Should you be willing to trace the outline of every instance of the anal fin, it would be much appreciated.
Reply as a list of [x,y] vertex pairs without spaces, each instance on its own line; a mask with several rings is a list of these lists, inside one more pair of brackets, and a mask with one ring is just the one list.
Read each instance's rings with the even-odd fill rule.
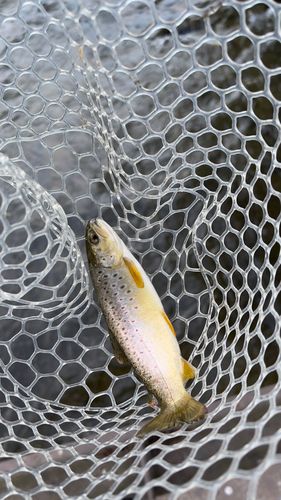
[[117,340],[116,339],[113,333],[108,328],[108,331],[111,343],[113,348],[114,354],[115,357],[119,364],[123,364],[127,362],[128,362],[128,360],[124,351]]
[[184,358],[181,358],[182,364],[182,376],[183,382],[185,382],[190,379],[193,379],[195,376],[195,372],[196,374],[194,367],[187,362]]

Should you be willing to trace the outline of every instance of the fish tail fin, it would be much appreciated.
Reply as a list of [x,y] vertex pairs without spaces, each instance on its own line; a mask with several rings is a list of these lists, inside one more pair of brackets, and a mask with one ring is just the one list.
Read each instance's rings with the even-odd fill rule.
[[187,392],[184,397],[171,406],[167,406],[161,410],[161,411],[153,420],[149,422],[138,432],[137,437],[142,437],[147,434],[153,431],[160,431],[174,426],[180,422],[187,422],[194,421],[198,420],[202,418],[206,412],[206,407],[201,403],[192,398]]

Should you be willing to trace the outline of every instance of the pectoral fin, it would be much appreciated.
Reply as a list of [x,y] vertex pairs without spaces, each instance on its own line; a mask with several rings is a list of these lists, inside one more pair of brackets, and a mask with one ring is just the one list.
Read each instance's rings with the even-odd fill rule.
[[183,358],[181,358],[182,364],[182,376],[183,382],[185,382],[190,379],[193,379],[195,376],[195,369]]
[[144,287],[144,283],[140,272],[137,267],[135,263],[131,260],[126,257],[123,257],[124,262],[130,272],[131,275],[134,281],[138,288],[142,288]]
[[109,335],[112,346],[113,347],[114,355],[118,363],[122,364],[128,362],[128,360],[125,353],[113,334],[109,329],[108,331]]

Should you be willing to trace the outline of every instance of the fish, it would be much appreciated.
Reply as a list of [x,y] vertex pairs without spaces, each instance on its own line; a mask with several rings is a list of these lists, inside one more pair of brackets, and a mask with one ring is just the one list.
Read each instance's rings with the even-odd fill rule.
[[128,362],[133,368],[148,390],[148,403],[153,407],[160,403],[161,407],[160,413],[140,429],[137,435],[140,438],[153,431],[161,431],[174,426],[181,422],[192,422],[201,419],[206,411],[205,405],[197,401],[184,389],[186,381],[195,377],[195,369],[182,357],[174,328],[165,312],[160,299],[152,283],[142,267],[113,229],[103,219],[97,218],[88,221],[85,234],[86,248],[91,279],[98,301],[106,322],[115,357],[120,364]]

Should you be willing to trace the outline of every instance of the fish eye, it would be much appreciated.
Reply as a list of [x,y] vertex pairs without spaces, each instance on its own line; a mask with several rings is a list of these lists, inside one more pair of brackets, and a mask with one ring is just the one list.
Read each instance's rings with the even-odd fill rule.
[[91,243],[96,244],[100,243],[99,242],[99,238],[96,233],[92,232],[90,235],[90,239]]

